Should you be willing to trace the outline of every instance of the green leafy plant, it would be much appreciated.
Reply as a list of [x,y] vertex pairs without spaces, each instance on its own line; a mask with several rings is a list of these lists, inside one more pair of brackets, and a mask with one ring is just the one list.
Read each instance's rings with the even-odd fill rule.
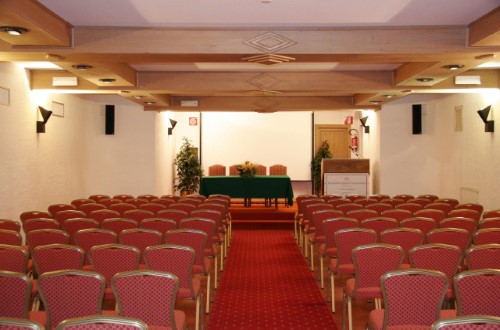
[[321,185],[321,164],[323,158],[332,158],[332,155],[329,149],[329,144],[325,139],[322,143],[311,163],[312,173],[312,179],[313,181],[315,194],[319,196]]
[[194,148],[189,139],[183,136],[183,143],[173,162],[176,167],[176,178],[177,182],[174,186],[175,190],[188,193],[194,192],[198,189],[203,172],[196,153],[193,152]]

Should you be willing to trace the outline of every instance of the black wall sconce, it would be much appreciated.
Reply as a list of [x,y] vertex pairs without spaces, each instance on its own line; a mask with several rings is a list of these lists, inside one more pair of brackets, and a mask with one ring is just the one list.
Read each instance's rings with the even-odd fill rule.
[[37,121],[36,130],[37,128],[37,133],[45,133],[45,125],[49,119],[52,114],[52,111],[46,109],[40,106],[38,106],[38,109],[40,113],[43,120],[44,121]]
[[370,128],[367,124],[366,126],[367,119],[368,121],[368,116],[360,118],[361,125],[364,127],[364,131],[365,133],[369,133],[370,132]]
[[178,122],[172,119],[169,119],[171,127],[169,128],[168,129],[168,135],[172,135],[173,130],[177,123]]
[[488,106],[481,110],[478,110],[477,112],[485,124],[485,132],[494,132],[494,121],[492,120],[488,120],[488,118],[490,111],[491,105]]

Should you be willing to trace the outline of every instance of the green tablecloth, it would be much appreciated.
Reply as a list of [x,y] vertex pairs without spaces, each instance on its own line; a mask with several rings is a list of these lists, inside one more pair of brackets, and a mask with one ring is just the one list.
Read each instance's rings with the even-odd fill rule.
[[200,194],[208,197],[210,194],[224,194],[236,198],[286,198],[288,205],[293,205],[293,191],[290,178],[287,176],[259,176],[251,177],[229,176],[207,176],[201,178],[200,190]]

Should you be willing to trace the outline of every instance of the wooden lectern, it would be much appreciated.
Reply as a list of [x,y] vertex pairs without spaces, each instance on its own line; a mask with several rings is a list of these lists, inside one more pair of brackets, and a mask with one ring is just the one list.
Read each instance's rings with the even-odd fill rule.
[[369,172],[370,168],[369,159],[325,159],[322,160],[321,175],[322,180],[321,185],[322,189],[320,194],[325,195],[334,194],[344,196],[357,194],[361,195],[368,196],[369,182]]

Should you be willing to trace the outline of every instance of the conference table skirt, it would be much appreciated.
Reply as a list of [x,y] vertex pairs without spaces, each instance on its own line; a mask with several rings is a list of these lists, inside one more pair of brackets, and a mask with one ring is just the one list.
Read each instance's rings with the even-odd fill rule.
[[257,176],[251,177],[229,176],[207,176],[201,178],[200,190],[200,194],[208,197],[210,194],[224,194],[234,198],[287,198],[287,205],[293,205],[293,191],[290,178],[287,176]]

